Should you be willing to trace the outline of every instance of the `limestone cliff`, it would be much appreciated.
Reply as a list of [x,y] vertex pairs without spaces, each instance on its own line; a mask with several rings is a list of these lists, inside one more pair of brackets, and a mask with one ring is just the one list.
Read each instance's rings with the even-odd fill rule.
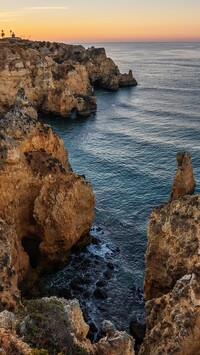
[[110,322],[106,322],[104,328],[106,336],[97,343],[93,345],[87,337],[90,328],[85,322],[77,300],[67,300],[54,297],[28,301],[21,300],[20,285],[27,283],[28,287],[43,273],[63,265],[67,260],[71,247],[81,238],[83,243],[84,237],[88,234],[93,222],[94,212],[94,194],[91,186],[84,178],[74,173],[68,161],[68,157],[62,141],[56,136],[49,126],[39,121],[35,110],[28,100],[23,89],[20,89],[12,107],[0,120],[0,288],[0,354],[5,355],[34,355],[43,354],[56,355],[60,353],[67,355],[83,354],[87,355],[134,355],[134,339],[125,332],[117,331]]
[[185,195],[189,195],[194,193],[195,183],[195,181],[192,167],[191,163],[190,154],[186,152],[186,153],[179,152],[177,155],[177,159],[178,165],[176,174],[174,178],[174,182],[172,187],[171,200],[173,200]]
[[116,90],[120,87],[137,85],[131,71],[127,74],[121,74],[118,68],[112,60],[106,56],[105,50],[101,48],[97,50],[93,47],[86,50],[83,46],[75,46],[64,44],[45,42],[34,42],[25,40],[16,42],[0,41],[0,113],[5,113],[13,105],[17,92],[19,88],[24,88],[29,99],[33,106],[40,111],[59,115],[66,117],[70,116],[72,112],[82,116],[89,116],[92,111],[96,109],[96,100],[94,96],[94,87],[99,87]]
[[79,239],[89,232],[93,222],[94,212],[94,197],[91,185],[83,178],[72,172],[63,143],[53,132],[49,126],[41,123],[37,118],[37,114],[27,99],[23,90],[20,90],[14,105],[11,109],[0,121],[0,198],[1,238],[2,242],[1,246],[0,263],[1,287],[0,291],[2,308],[12,309],[19,301],[19,294],[18,285],[32,269],[38,273],[63,265],[67,260],[70,249]]
[[[146,336],[140,354],[147,355],[169,354],[192,355],[199,354],[200,330],[199,332],[200,316],[200,303],[199,299],[200,291],[200,206],[200,195],[186,195],[191,193],[190,185],[194,187],[194,182],[193,173],[189,158],[189,153],[178,155],[178,167],[173,188],[174,201],[162,205],[153,211],[149,222],[148,231],[148,246],[146,254],[145,294],[147,313],[147,327]],[[193,183],[186,184],[185,181]],[[184,187],[179,189],[179,186]]]

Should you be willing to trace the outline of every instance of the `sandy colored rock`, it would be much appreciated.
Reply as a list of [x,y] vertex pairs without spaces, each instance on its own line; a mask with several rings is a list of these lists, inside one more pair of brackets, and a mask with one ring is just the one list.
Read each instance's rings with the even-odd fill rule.
[[140,355],[166,355],[170,354],[189,355],[196,355],[200,354],[200,349],[199,345],[200,341],[200,279],[194,274],[187,274],[177,281],[171,292],[159,298],[153,299],[146,304],[147,310],[147,330],[145,339],[140,351]]
[[146,326],[146,333],[144,341],[140,351],[140,355],[167,355],[176,353],[182,355],[196,355],[200,354],[200,244],[200,195],[189,195],[194,187],[194,179],[189,154],[177,154],[178,167],[174,182],[172,193],[172,202],[166,203],[153,210],[149,223],[148,230],[148,245],[146,255],[146,269],[144,287],[147,313]]
[[9,331],[0,328],[0,354],[3,355],[15,355],[31,355],[32,351],[32,348],[27,344],[20,339],[15,335],[14,335]]
[[[103,338],[96,344],[92,344],[87,337],[89,327],[85,322],[80,308],[79,303],[76,299],[72,300],[66,300],[63,298],[51,297],[28,301],[23,315],[19,321],[18,326],[18,336],[30,343],[37,349],[42,338],[43,347],[51,354],[56,354],[60,352],[64,355],[70,355],[82,353],[90,355],[134,355],[134,342],[132,337],[125,332],[117,331],[111,322],[106,321],[107,336]],[[30,329],[35,329],[35,332],[30,333]]]
[[15,101],[15,105],[0,121],[0,200],[1,236],[2,242],[0,246],[1,252],[0,274],[2,281],[0,292],[2,308],[13,309],[20,301],[20,294],[18,286],[31,270],[38,273],[63,265],[66,261],[71,248],[81,237],[89,232],[94,219],[94,197],[91,185],[87,183],[85,179],[73,173],[62,141],[55,135],[49,126],[41,123],[37,118],[37,113],[27,99],[24,91],[20,90]]
[[94,344],[94,354],[97,355],[133,355],[135,354],[134,350],[134,346],[135,342],[132,337],[125,332],[116,330],[113,324],[109,321],[104,321],[103,328],[104,332],[106,332],[106,337],[102,338],[97,344]]
[[198,274],[200,270],[200,261],[199,257],[200,243],[200,195],[195,195],[191,196],[186,196],[165,204],[153,210],[149,223],[148,230],[148,245],[146,255],[146,265],[145,282],[144,286],[145,290],[145,296],[146,300],[161,296],[161,295],[170,291],[173,287],[178,279],[187,274],[193,273],[194,272]]
[[58,254],[60,262],[67,260],[67,253],[80,237],[89,232],[90,229],[93,222],[93,214],[91,208],[94,209],[94,197],[92,191],[91,185],[86,182],[84,178],[72,174],[67,177],[69,178],[55,176],[46,178],[38,196],[35,200],[34,205],[34,218],[43,231],[42,241],[40,245],[40,251],[43,264],[51,265],[58,262]]
[[113,90],[117,90],[121,86],[132,86],[137,84],[130,70],[129,74],[121,74],[118,68],[112,60],[107,57],[104,48],[97,49],[93,47],[86,50],[83,46],[76,46],[59,43],[41,42],[37,42],[25,40],[17,41],[0,41],[0,113],[5,113],[14,103],[17,92],[20,88],[24,88],[29,99],[33,106],[44,113],[49,113],[59,115],[65,117],[76,114],[79,116],[89,116],[96,108],[96,99],[94,96],[94,87],[101,87]]
[[186,195],[190,195],[194,193],[195,183],[193,168],[192,168],[190,155],[187,151],[186,153],[179,152],[177,155],[177,161],[178,165],[175,177],[174,178],[174,182],[172,187],[171,200],[174,200],[182,196]]

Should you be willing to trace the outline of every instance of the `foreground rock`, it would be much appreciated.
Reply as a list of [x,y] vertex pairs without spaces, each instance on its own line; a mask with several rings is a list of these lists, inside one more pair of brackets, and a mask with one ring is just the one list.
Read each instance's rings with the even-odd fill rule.
[[89,116],[92,111],[96,109],[96,100],[94,96],[94,87],[99,87],[112,90],[116,90],[120,87],[138,85],[130,70],[128,74],[121,74],[118,68],[112,60],[106,56],[105,50],[102,48],[97,49],[93,47],[86,50],[83,46],[75,46],[58,43],[42,42],[34,42],[26,40],[20,41],[0,41],[0,113],[4,113],[12,106],[19,88],[25,88],[26,92],[33,106],[44,113],[51,113],[65,117],[69,117],[72,113],[81,116]]
[[188,274],[178,280],[172,290],[172,291],[162,297],[153,299],[147,302],[147,331],[145,339],[140,352],[141,355],[159,355],[163,354],[195,355],[199,355],[200,327],[200,316],[199,312],[200,302],[200,278],[194,274]]
[[108,335],[99,341],[99,343],[93,345],[87,337],[89,327],[85,322],[77,300],[66,301],[65,299],[59,299],[55,297],[34,300],[28,301],[23,309],[18,312],[16,316],[10,312],[5,313],[6,311],[0,313],[0,333],[1,339],[0,350],[2,354],[28,355],[29,354],[43,354],[56,355],[61,352],[64,355],[74,355],[78,354],[93,355],[134,355],[134,342],[132,338],[124,332],[118,332],[110,322],[104,322],[110,326],[104,327]]
[[0,290],[1,302],[0,307],[11,309],[19,302],[19,294],[18,285],[32,274],[36,275],[60,267],[67,261],[70,249],[79,239],[84,237],[89,231],[93,222],[94,214],[94,197],[91,185],[84,178],[73,173],[62,141],[55,135],[49,126],[41,123],[37,118],[37,114],[27,99],[23,90],[20,90],[12,108],[0,121],[0,133],[1,137],[0,148],[0,231],[1,243],[0,266],[1,286]]
[[[185,191],[186,195],[182,196],[184,189],[181,189],[180,197],[178,192],[174,201],[162,205],[153,211],[150,219],[148,231],[148,245],[146,257],[145,293],[147,313],[147,325],[146,336],[140,354],[156,355],[161,354],[177,354],[184,355],[199,354],[200,330],[199,331],[200,319],[200,261],[199,257],[200,249],[200,195],[187,195],[187,193],[191,193],[191,189],[186,187]],[[193,181],[193,173],[190,163],[189,154],[178,155],[178,171],[175,178],[174,186],[179,184],[186,186],[192,186],[192,184],[183,184],[184,180],[189,181]]]

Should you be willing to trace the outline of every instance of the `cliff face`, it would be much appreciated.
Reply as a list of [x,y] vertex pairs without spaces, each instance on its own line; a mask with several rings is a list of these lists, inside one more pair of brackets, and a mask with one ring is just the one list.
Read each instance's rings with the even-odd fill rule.
[[6,43],[2,41],[0,44],[0,113],[4,113],[12,106],[19,88],[24,88],[29,99],[33,106],[39,111],[56,114],[67,117],[73,112],[81,116],[86,116],[90,115],[92,110],[96,109],[96,100],[93,94],[94,90],[93,86],[116,90],[121,86],[132,86],[137,84],[130,70],[129,74],[121,74],[118,68],[111,59],[107,57],[104,49],[96,49],[93,47],[87,50],[81,46],[76,46],[46,42],[42,42],[20,41],[16,43]]
[[200,334],[199,330],[200,316],[200,282],[199,278],[200,274],[200,261],[199,257],[200,249],[200,195],[194,195],[193,196],[187,195],[183,196],[183,189],[178,186],[186,187],[185,193],[191,193],[191,189],[188,186],[193,186],[194,178],[192,168],[189,159],[189,154],[185,154],[181,156],[181,164],[178,158],[178,168],[173,187],[173,196],[177,195],[174,201],[164,204],[153,211],[149,222],[148,233],[148,246],[146,255],[145,293],[147,313],[147,330],[145,339],[140,354],[146,354],[151,355],[176,353],[182,355],[199,354],[199,348]]
[[94,195],[90,184],[86,182],[84,178],[79,176],[72,172],[63,143],[53,132],[49,126],[41,123],[37,118],[37,114],[25,96],[24,91],[20,89],[12,109],[0,120],[1,128],[0,133],[1,137],[0,148],[0,198],[1,238],[3,242],[1,246],[1,252],[0,273],[2,281],[0,291],[2,308],[12,309],[19,302],[19,294],[18,285],[32,269],[38,273],[46,271],[63,264],[67,260],[70,248],[82,237],[88,233],[93,222],[94,212]]

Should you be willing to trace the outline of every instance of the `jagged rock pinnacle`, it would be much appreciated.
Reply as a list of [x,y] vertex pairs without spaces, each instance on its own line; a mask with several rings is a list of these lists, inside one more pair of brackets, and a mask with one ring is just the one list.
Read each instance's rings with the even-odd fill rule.
[[171,197],[171,201],[177,199],[182,196],[186,195],[190,195],[194,193],[195,183],[193,168],[192,169],[190,154],[187,152],[181,152],[177,153],[177,159],[178,165],[176,173],[174,178],[174,182],[172,188]]

